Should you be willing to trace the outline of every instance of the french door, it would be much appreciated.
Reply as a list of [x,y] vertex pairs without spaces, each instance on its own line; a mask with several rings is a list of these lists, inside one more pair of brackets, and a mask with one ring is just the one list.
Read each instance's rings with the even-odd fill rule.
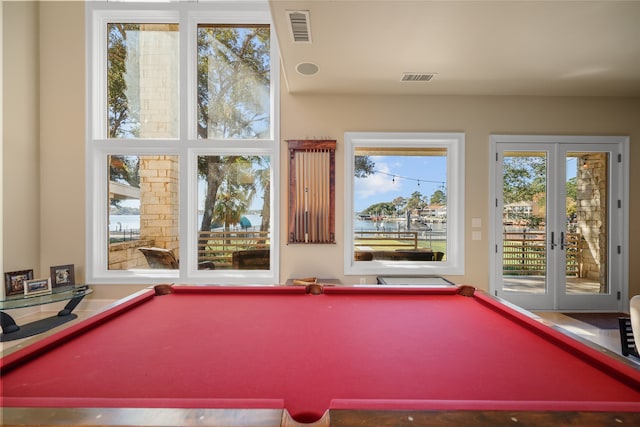
[[628,222],[626,204],[626,155],[629,140],[625,137],[513,136],[501,135],[491,137],[492,154],[495,165],[492,176],[495,201],[493,205],[491,288],[496,295],[527,309],[548,310],[616,311],[623,309],[627,291],[626,254],[628,245],[625,226]]

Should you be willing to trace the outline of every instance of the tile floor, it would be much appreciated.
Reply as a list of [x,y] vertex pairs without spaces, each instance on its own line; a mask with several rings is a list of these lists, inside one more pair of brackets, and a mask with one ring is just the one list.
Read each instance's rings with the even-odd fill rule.
[[640,359],[631,356],[627,357],[622,356],[619,329],[601,329],[589,324],[575,319],[558,312],[535,312],[534,314],[540,317],[544,323],[556,325],[558,327],[589,342],[596,344],[629,361],[640,369]]

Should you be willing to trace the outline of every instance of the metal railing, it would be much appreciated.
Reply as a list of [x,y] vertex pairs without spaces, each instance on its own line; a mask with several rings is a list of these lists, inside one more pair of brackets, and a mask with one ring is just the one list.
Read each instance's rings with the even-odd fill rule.
[[355,231],[354,245],[357,247],[366,246],[366,247],[375,248],[414,249],[418,248],[418,231]]

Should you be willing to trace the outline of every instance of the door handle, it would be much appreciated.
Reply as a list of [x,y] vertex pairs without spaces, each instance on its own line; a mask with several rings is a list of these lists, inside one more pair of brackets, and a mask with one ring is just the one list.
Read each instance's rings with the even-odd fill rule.
[[558,245],[555,242],[555,232],[552,231],[551,234],[550,249],[552,250]]
[[561,250],[565,250],[566,243],[565,242],[565,234],[566,233],[562,232],[560,234],[560,248]]

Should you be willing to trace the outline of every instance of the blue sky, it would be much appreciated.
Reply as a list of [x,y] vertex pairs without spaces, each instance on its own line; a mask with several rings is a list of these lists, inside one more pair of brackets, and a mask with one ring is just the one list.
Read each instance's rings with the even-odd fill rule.
[[369,156],[375,164],[376,173],[365,178],[354,178],[354,208],[357,213],[374,204],[382,202],[390,202],[397,197],[409,198],[413,192],[418,191],[424,196],[430,197],[438,189],[446,192],[443,186],[446,182],[446,157],[430,156]]

